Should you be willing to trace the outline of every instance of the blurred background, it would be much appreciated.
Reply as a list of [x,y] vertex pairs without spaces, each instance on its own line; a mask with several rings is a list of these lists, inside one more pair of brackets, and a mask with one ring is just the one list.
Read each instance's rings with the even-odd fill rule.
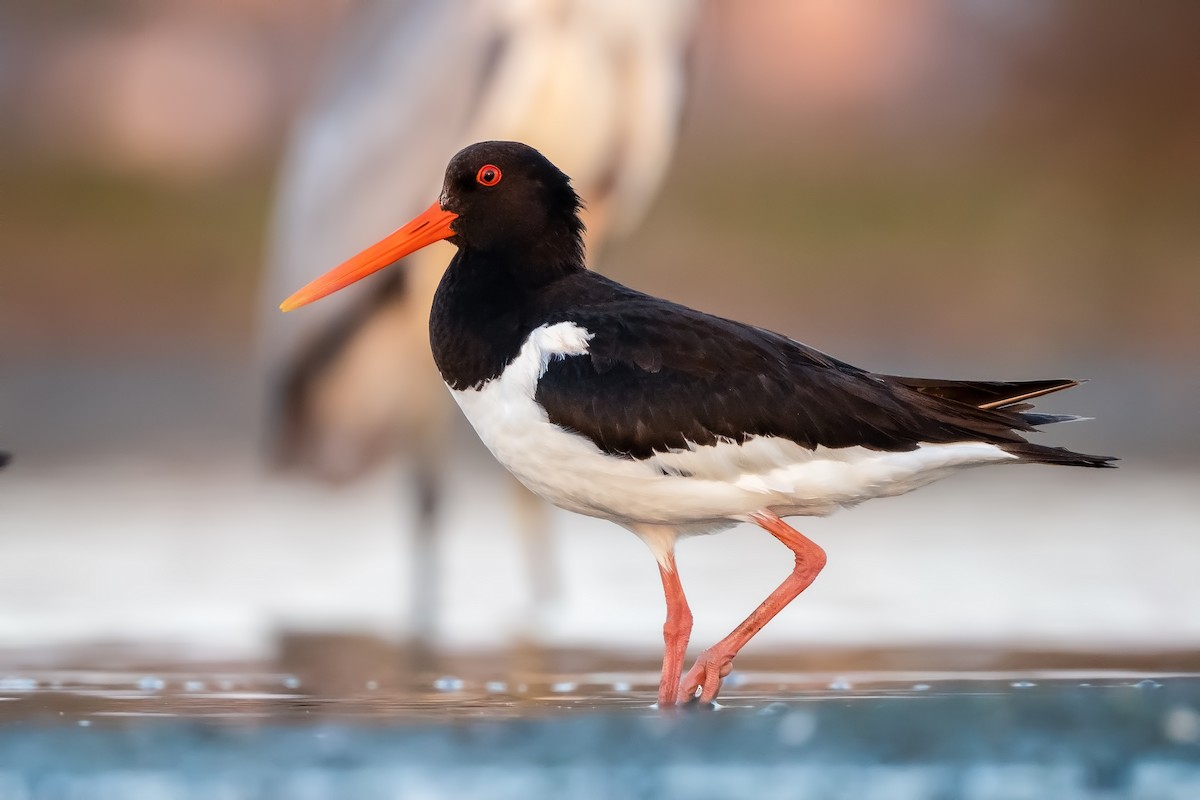
[[[1200,482],[1200,48],[1200,7],[1188,2],[936,0],[717,0],[698,6],[687,51],[687,89],[676,151],[646,218],[630,237],[609,247],[596,268],[639,289],[778,330],[859,365],[885,372],[982,379],[1081,377],[1091,381],[1045,406],[1098,419],[1046,431],[1041,440],[1122,457],[1121,469],[1101,474],[1045,468],[982,471],[801,527],[831,554],[823,577],[745,653],[800,667],[825,652],[833,665],[873,662],[875,651],[918,653],[925,664],[967,658],[987,664],[1041,652],[1044,662],[1200,664]],[[216,660],[333,659],[341,648],[400,648],[418,625],[408,592],[413,518],[403,462],[337,488],[268,470],[261,447],[259,310],[268,223],[288,128],[316,87],[353,0],[46,0],[24,3],[0,2],[0,445],[15,457],[0,479],[0,655],[6,663],[117,657]],[[434,645],[445,654],[508,652],[518,642],[570,652],[596,650],[657,670],[663,602],[652,560],[637,540],[608,523],[552,513],[557,595],[535,614],[508,483],[464,426],[459,426],[440,534]],[[679,559],[701,646],[732,628],[789,569],[770,537],[743,530],[682,544]]]

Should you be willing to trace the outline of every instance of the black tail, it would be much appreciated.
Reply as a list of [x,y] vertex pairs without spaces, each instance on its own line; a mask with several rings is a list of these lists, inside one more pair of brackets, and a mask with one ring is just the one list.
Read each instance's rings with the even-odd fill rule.
[[[888,376],[889,378],[921,393],[987,410],[1001,410],[1014,413],[1029,426],[1035,426],[1086,419],[1075,415],[1051,414],[1029,411],[1032,399],[1077,386],[1081,381],[1069,379],[1009,382],[944,380]],[[1087,467],[1114,467],[1117,457],[1082,454],[1062,448],[1049,447],[1027,442],[1001,444],[1004,450],[1028,462]]]
[[921,393],[985,409],[995,409],[1002,408],[1014,411],[1020,411],[1030,406],[1026,405],[1014,407],[1019,403],[1079,385],[1078,380],[1062,379],[1014,382],[945,380],[889,376],[884,376],[889,380],[897,382]]
[[1022,443],[1001,445],[1002,449],[1028,462],[1069,466],[1075,466],[1105,468],[1115,467],[1114,462],[1119,458],[1110,456],[1099,456],[1079,453],[1063,448],[1052,447],[1026,442]]

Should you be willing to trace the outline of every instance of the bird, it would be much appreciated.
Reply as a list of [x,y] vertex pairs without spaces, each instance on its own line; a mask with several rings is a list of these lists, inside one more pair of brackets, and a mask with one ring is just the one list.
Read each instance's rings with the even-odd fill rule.
[[[664,654],[657,704],[713,703],[740,650],[763,626],[810,585],[826,563],[825,552],[783,518],[824,515],[875,498],[904,494],[969,466],[1027,463],[1109,468],[1117,460],[1034,443],[1025,438],[1036,426],[1078,418],[1032,411],[1029,400],[1078,385],[1078,380],[988,381],[922,379],[873,373],[763,328],[706,313],[637,291],[586,268],[579,198],[566,175],[536,149],[518,142],[486,141],[466,147],[449,161],[440,196],[414,220],[289,296],[279,307],[288,312],[336,291],[436,241],[447,240],[457,248],[439,283],[428,322],[431,348],[442,379],[483,443],[525,486],[557,507],[618,523],[644,540],[657,562],[665,596]],[[759,525],[792,552],[795,566],[787,578],[728,636],[701,652],[691,669],[682,672],[693,621],[674,559],[677,539],[717,532],[746,521]]]
[[[523,138],[571,170],[589,204],[589,244],[592,252],[635,228],[662,181],[680,128],[696,2],[672,0],[648,4],[632,0],[369,0],[356,6],[334,42],[314,95],[296,122],[283,161],[270,230],[263,296],[270,299],[392,229],[396,216],[417,213],[437,188],[442,164],[462,146],[482,138]],[[261,350],[267,449],[276,465],[338,485],[355,480],[397,452],[411,469],[416,511],[411,597],[414,643],[428,643],[436,636],[436,570],[434,536],[445,492],[447,451],[455,411],[439,387],[425,332],[429,310],[447,255],[436,250],[414,256],[403,272],[356,287],[299,321],[264,313]],[[534,580],[533,607],[553,593],[544,507],[521,488],[514,496]]]

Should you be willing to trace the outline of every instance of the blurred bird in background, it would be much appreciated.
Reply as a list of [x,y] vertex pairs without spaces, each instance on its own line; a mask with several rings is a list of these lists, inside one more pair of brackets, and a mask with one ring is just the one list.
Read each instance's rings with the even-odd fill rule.
[[[279,464],[334,483],[351,482],[399,451],[408,459],[415,484],[412,592],[413,637],[427,645],[436,631],[437,568],[433,539],[443,492],[452,407],[429,353],[428,322],[432,296],[450,253],[444,243],[408,258],[405,269],[359,283],[302,315],[278,315],[277,299],[392,230],[396,221],[418,213],[440,187],[444,163],[465,144],[482,139],[514,139],[530,143],[572,175],[584,202],[590,254],[640,221],[663,177],[677,137],[684,97],[686,64],[695,9],[693,0],[410,0],[369,0],[354,9],[334,43],[319,87],[292,131],[278,184],[263,293],[263,339],[272,449]],[[540,501],[512,482],[533,585],[530,608],[542,607],[554,592],[546,512]]]

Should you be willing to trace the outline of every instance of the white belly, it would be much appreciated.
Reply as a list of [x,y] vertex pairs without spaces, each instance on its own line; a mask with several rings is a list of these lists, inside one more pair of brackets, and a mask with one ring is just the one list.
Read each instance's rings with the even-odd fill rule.
[[724,527],[766,507],[781,515],[823,515],[870,498],[905,493],[967,466],[1015,460],[1011,455],[990,444],[972,442],[923,446],[907,452],[881,452],[859,447],[809,450],[777,437],[754,437],[743,443],[723,442],[710,446],[694,446],[639,460],[605,454],[587,438],[553,424],[533,396],[551,358],[586,355],[591,334],[573,323],[565,322],[536,329],[501,376],[476,389],[451,392],[489,451],[529,489],[557,506],[587,515],[610,519],[628,526],[672,525],[693,533]]

